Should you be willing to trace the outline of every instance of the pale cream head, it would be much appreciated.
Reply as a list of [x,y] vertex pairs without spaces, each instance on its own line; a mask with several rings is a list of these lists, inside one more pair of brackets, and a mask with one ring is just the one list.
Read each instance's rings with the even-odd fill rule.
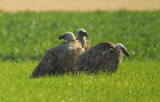
[[62,39],[63,39],[69,42],[76,39],[73,33],[71,32],[67,32],[65,33],[60,36],[59,35],[59,40]]

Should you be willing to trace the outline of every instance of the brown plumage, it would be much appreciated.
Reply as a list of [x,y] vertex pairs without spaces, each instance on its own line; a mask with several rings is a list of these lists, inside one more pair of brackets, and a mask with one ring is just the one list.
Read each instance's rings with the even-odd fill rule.
[[77,41],[78,39],[81,43],[83,48],[86,50],[90,47],[90,41],[86,40],[86,36],[87,38],[88,36],[87,32],[83,29],[78,29],[77,34]]
[[68,32],[59,37],[59,39],[63,39],[66,40],[66,41],[62,43],[58,46],[50,49],[48,50],[43,58],[39,63],[35,69],[33,71],[31,75],[31,77],[35,77],[44,76],[47,74],[49,75],[62,74],[65,72],[71,72],[75,71],[76,63],[80,54],[83,53],[84,49],[81,47],[81,43],[77,40],[71,32]]
[[86,43],[85,50],[89,49],[90,45],[90,41],[88,40],[86,40]]
[[129,56],[129,54],[125,48],[122,44],[116,44],[116,47],[114,44],[107,42],[103,42],[101,43],[100,43],[92,47],[87,50],[82,54],[79,56],[76,66],[77,64],[77,69],[80,71],[88,71],[90,73],[94,72],[95,73],[96,73],[101,70],[102,71],[107,71],[112,73],[116,71],[117,70],[122,58],[122,53],[123,53],[127,56]]

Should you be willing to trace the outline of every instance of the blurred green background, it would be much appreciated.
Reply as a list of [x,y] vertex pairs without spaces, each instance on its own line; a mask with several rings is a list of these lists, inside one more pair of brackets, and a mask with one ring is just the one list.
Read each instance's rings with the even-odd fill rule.
[[115,44],[118,43],[122,43],[127,49],[130,53],[130,58],[124,57],[124,60],[160,60],[160,46],[159,42],[160,38],[160,11],[143,12],[137,11],[128,11],[122,10],[120,11],[111,12],[107,11],[83,12],[62,12],[64,11],[56,12],[32,12],[28,11],[24,12],[9,13],[0,11],[0,60],[7,61],[5,60],[17,61],[40,60],[44,55],[47,49],[54,47],[58,45],[63,41],[58,41],[58,36],[65,32],[70,31],[76,34],[76,32],[79,28],[83,28],[88,32],[89,36],[87,39],[91,41],[91,47],[103,41],[107,41],[111,42]]

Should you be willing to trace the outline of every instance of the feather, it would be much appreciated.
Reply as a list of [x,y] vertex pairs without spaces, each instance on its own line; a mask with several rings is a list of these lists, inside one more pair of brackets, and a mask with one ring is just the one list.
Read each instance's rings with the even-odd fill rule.
[[[76,63],[78,59],[79,55],[81,55],[82,54],[84,50],[81,46],[81,43],[77,40],[73,39],[72,41],[66,42],[61,43],[59,46],[55,47],[52,48],[48,50],[43,58],[39,63],[35,69],[33,71],[31,75],[31,77],[35,77],[44,76],[48,74],[49,75],[64,74],[62,73],[69,72],[74,72],[76,68]],[[59,37],[62,38],[64,37]]]
[[109,42],[103,42],[101,43],[100,43],[92,47],[87,50],[82,54],[79,57],[76,65],[78,70],[81,71],[88,71],[90,73],[94,72],[95,73],[96,73],[101,70],[102,71],[108,71],[108,73],[112,72],[111,73],[116,72],[116,70],[117,70],[122,58],[122,53],[121,49],[118,48],[113,44]]

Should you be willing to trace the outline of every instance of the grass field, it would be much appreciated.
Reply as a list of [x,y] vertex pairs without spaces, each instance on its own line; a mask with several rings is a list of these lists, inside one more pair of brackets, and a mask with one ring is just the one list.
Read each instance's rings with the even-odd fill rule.
[[160,101],[159,97],[160,95],[160,62],[144,61],[135,61],[129,62],[127,61],[120,65],[118,72],[109,76],[104,73],[100,73],[97,75],[87,75],[83,73],[79,75],[65,75],[57,77],[50,77],[35,79],[29,79],[29,76],[33,68],[36,66],[37,62],[24,62],[20,63],[14,62],[4,62],[0,64],[0,68],[1,72],[0,77],[0,101],[3,102],[29,102],[33,101],[38,102],[36,101],[47,102],[70,102],[68,101],[75,102],[88,102],[86,101],[93,102],[109,102],[113,101],[118,102],[127,102],[131,101],[136,102],[156,102]]
[[[131,101],[138,102],[159,102],[160,92],[160,47],[159,41],[160,39],[160,11],[144,12],[131,12],[127,11],[105,12],[98,11],[92,12],[38,12],[27,12],[7,13],[0,10],[0,83],[0,102],[24,102],[35,101],[60,102],[77,101],[82,102],[91,101],[95,102],[110,101],[116,101],[126,102]],[[95,45],[103,41],[109,41],[115,44],[120,42],[125,45],[125,46],[130,53],[130,58],[123,56],[123,60],[117,72],[111,75],[107,75],[104,73],[100,73],[97,75],[92,74],[88,75],[83,73],[79,75],[64,75],[56,77],[50,77],[35,79],[29,79],[29,76],[43,56],[47,49],[59,45],[62,41],[58,41],[58,36],[69,30],[74,33],[80,28],[85,28],[89,35],[88,39],[91,41],[91,46]]]
[[4,61],[5,60],[23,61],[30,60],[40,60],[46,51],[48,49],[52,47],[56,46],[62,42],[58,40],[58,36],[65,32],[70,31],[74,33],[80,28],[85,28],[89,35],[88,39],[91,41],[91,46],[92,46],[103,41],[109,41],[115,44],[120,42],[120,43],[124,44],[126,48],[127,48],[131,55],[130,60],[135,60],[139,59],[143,60],[145,59],[156,60],[160,60],[160,52],[159,54],[160,48],[159,42],[160,34],[160,11],[148,12],[130,12],[126,11],[112,12],[102,12],[98,11],[96,12],[43,12],[39,13],[33,12],[28,12],[8,13],[0,12],[0,32],[1,38],[0,42],[1,44],[0,55],[0,59]]

